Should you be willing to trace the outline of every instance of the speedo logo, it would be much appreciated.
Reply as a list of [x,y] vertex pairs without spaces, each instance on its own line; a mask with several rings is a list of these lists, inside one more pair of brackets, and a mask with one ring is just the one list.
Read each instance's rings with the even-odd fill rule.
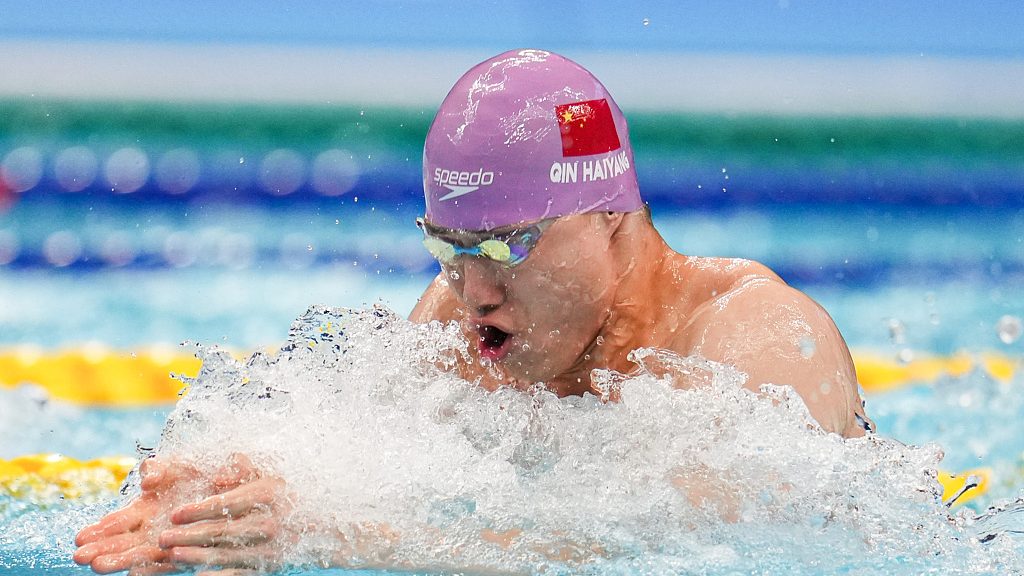
[[472,192],[483,186],[490,185],[494,179],[494,172],[489,171],[485,172],[482,168],[474,172],[449,170],[440,168],[436,168],[434,172],[434,183],[452,191],[439,199],[441,201],[452,199]]

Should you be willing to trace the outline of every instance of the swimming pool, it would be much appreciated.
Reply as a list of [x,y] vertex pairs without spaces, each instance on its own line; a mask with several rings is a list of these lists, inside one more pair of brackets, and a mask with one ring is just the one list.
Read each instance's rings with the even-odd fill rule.
[[[185,340],[226,347],[238,354],[285,343],[291,322],[314,303],[362,307],[382,302],[404,316],[436,270],[411,221],[420,212],[418,147],[429,116],[416,111],[211,107],[202,115],[171,106],[7,102],[1,117],[22,120],[5,126],[0,146],[10,207],[0,215],[0,353],[24,375],[0,388],[0,459],[8,463],[27,454],[61,453],[83,463],[156,445],[170,409],[174,391],[141,395],[135,406],[89,405],[68,401],[132,372],[167,373],[190,353],[176,346]],[[827,307],[855,352],[862,381],[869,386],[868,411],[883,434],[914,445],[939,442],[946,472],[987,469],[986,493],[969,503],[979,509],[1021,491],[1020,318],[1024,313],[1024,204],[1020,123],[640,116],[631,119],[641,181],[659,227],[672,247],[690,254],[743,256],[763,261]],[[1020,564],[1015,542],[1004,538],[987,547],[953,546],[937,523],[921,534],[887,534],[863,548],[865,523],[834,526],[811,512],[786,522],[759,517],[654,543],[639,536],[679,512],[669,498],[653,521],[623,514],[627,535],[605,533],[624,553],[586,568],[595,573],[832,573],[820,560],[829,557],[849,572],[919,573],[931,568],[963,573],[993,573]],[[0,565],[19,573],[83,573],[69,563],[73,532],[111,506],[110,480],[86,471],[93,492],[73,498],[45,483],[0,495]],[[888,490],[887,482],[904,481],[929,458],[926,450],[905,455],[911,464],[879,468],[856,493],[860,499]],[[601,415],[623,427],[635,421],[623,413],[552,403],[578,427]],[[924,514],[909,495],[883,495],[865,508],[875,513]],[[467,500],[444,496],[431,501],[436,513],[456,515]],[[835,497],[815,492],[792,506],[836,505]],[[902,449],[848,448],[864,462]],[[771,455],[766,461],[788,466],[798,462],[796,450]],[[678,400],[715,408],[714,396]],[[561,421],[542,410],[538,422],[557,428]],[[34,379],[54,393],[15,383]],[[609,476],[623,471],[602,460]]]

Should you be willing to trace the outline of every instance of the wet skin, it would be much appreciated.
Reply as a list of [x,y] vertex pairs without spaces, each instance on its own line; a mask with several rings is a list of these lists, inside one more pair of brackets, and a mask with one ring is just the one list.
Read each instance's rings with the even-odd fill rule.
[[[510,269],[481,257],[461,257],[454,266],[445,266],[412,313],[412,321],[459,321],[470,342],[474,362],[461,367],[463,375],[490,389],[504,384],[523,388],[539,381],[560,395],[591,393],[590,370],[607,367],[625,373],[637,368],[626,357],[638,347],[662,348],[686,355],[695,354],[734,366],[748,375],[746,386],[754,390],[766,382],[793,385],[824,430],[859,437],[865,432],[854,416],[861,411],[854,367],[847,346],[827,313],[807,296],[788,285],[762,264],[742,259],[689,257],[669,249],[644,210],[633,213],[593,213],[560,218],[545,231],[534,251],[524,262]],[[493,326],[510,335],[502,343],[500,356],[482,364],[479,359],[489,357],[488,333],[481,335],[480,326]]]
[[[547,228],[530,257],[512,269],[478,256],[462,256],[433,281],[410,316],[414,322],[458,321],[470,342],[470,362],[459,366],[460,374],[491,390],[506,384],[524,389],[538,382],[562,396],[591,392],[590,370],[607,367],[627,374],[636,367],[626,357],[635,348],[656,347],[730,364],[748,375],[746,386],[756,391],[762,383],[790,384],[799,393],[822,429],[849,437],[864,435],[855,414],[863,415],[852,360],[842,337],[824,309],[759,263],[739,259],[686,257],[670,249],[654,228],[646,210],[630,213],[593,213],[560,218]],[[178,502],[176,488],[182,477],[196,474],[183,463],[155,459],[144,472],[141,497],[78,534],[76,561],[102,573],[130,569],[133,575],[170,572],[200,564],[236,569],[277,567],[289,538],[281,524],[289,503],[282,480],[264,476],[245,459],[207,476],[205,488],[213,496],[194,504]],[[369,529],[368,534],[379,541],[386,529]],[[333,563],[345,567],[346,559],[338,556]],[[680,377],[678,386],[691,384]]]

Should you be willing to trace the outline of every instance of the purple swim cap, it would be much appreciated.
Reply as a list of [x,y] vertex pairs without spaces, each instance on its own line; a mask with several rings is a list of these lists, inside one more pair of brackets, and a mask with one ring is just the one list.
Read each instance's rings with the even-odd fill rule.
[[552,217],[596,211],[630,212],[642,207],[626,120],[602,84],[584,68],[561,56],[541,50],[512,50],[475,66],[460,79],[445,98],[426,137],[423,162],[427,221],[442,227],[471,230],[484,230]]

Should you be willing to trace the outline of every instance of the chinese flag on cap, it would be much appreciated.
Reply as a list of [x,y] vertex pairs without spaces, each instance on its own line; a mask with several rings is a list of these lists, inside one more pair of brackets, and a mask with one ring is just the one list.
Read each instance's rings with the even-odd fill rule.
[[604,153],[615,150],[621,146],[610,108],[606,99],[598,99],[556,106],[555,109],[561,133],[563,157],[581,156]]

